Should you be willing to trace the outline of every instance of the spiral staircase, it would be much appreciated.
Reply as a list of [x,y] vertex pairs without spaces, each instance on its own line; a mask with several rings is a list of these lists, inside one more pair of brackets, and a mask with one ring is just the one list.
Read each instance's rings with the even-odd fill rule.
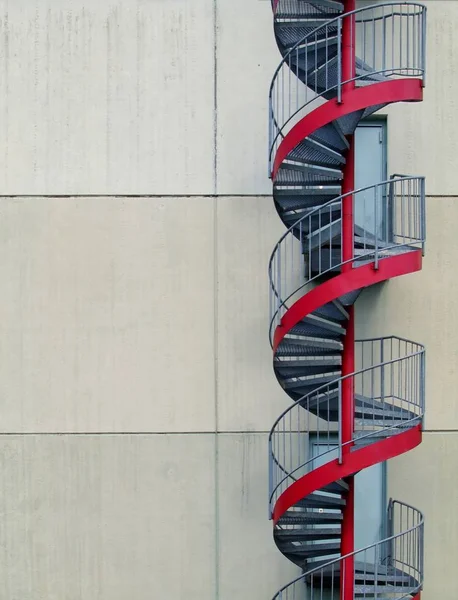
[[[275,37],[283,58],[273,78],[269,96],[269,168],[276,211],[287,229],[271,255],[269,266],[270,290],[270,334],[276,378],[292,402],[274,423],[269,438],[269,516],[274,522],[274,541],[283,555],[302,569],[302,573],[273,596],[275,600],[419,599],[423,581],[423,516],[417,509],[396,500],[389,501],[385,523],[378,540],[365,548],[354,548],[354,477],[360,471],[408,451],[420,443],[424,404],[424,349],[420,344],[394,336],[361,340],[354,340],[354,303],[363,289],[421,269],[425,240],[425,190],[423,177],[396,175],[361,189],[354,189],[354,133],[361,120],[392,103],[421,101],[425,78],[426,8],[414,2],[380,3],[356,9],[354,0],[272,0]],[[311,455],[309,440],[313,438],[319,455]]]

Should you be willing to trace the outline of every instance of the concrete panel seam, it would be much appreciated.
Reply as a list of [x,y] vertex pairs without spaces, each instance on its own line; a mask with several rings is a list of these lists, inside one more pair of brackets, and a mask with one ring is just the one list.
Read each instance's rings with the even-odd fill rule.
[[[122,432],[118,431],[70,432],[61,431],[49,432],[26,432],[16,431],[0,432],[0,437],[16,437],[20,436],[25,437],[65,437],[103,437],[142,436],[201,436],[206,435],[213,436],[216,434],[224,436],[233,435],[268,435],[269,431],[265,430],[226,430],[224,431],[133,431],[126,431]],[[436,430],[431,433],[445,433],[448,431],[440,431]],[[430,433],[428,431],[423,432]]]
[[[219,475],[219,463],[218,408],[218,223],[217,219],[218,215],[218,202],[216,198],[214,205],[214,250],[213,254],[214,266],[213,288],[214,292],[214,312],[213,316],[214,338],[214,398],[215,440],[214,473],[215,525],[214,529],[215,557],[214,571],[215,587],[215,600],[220,599],[220,560],[219,556],[220,540],[220,530],[219,526],[220,520]],[[214,71],[213,92],[214,97],[213,126],[214,133],[213,144],[213,188],[215,196],[217,191],[217,161],[218,109],[217,86],[218,67],[217,62],[217,33],[218,29],[217,24],[217,0],[213,0],[213,67]]]
[[[201,198],[269,198],[273,197],[268,194],[180,194],[125,194],[119,193],[93,194],[89,193],[85,194],[31,194],[23,193],[21,194],[0,194],[0,199],[23,199],[27,198],[44,199],[76,199],[80,198],[103,199],[107,198],[136,199],[166,199]],[[442,196],[445,198],[452,198],[457,196]]]

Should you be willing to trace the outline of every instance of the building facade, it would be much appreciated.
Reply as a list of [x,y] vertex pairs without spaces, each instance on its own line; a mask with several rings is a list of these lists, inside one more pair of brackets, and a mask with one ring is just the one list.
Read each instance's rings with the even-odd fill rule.
[[[2,492],[0,598],[7,600],[111,600],[268,598],[302,571],[276,551],[268,516],[268,433],[288,403],[274,376],[266,331],[269,318],[267,264],[273,248],[285,230],[275,210],[266,165],[268,142],[268,89],[280,59],[272,31],[272,12],[269,0],[1,0],[0,5],[0,126],[2,133],[0,247],[2,336],[0,368]],[[355,332],[357,339],[396,335],[426,346],[426,410],[422,444],[372,473],[364,485],[372,493],[371,507],[393,496],[421,509],[425,516],[425,584],[422,599],[454,597],[458,493],[453,478],[458,447],[458,410],[454,401],[457,328],[454,317],[455,280],[453,266],[458,249],[454,226],[458,188],[454,176],[454,88],[456,84],[458,2],[430,0],[427,5],[427,79],[422,102],[386,107],[357,131],[361,145],[381,154],[369,165],[357,154],[356,174],[364,186],[368,170],[426,176],[427,245],[422,270],[364,291],[357,301]]]

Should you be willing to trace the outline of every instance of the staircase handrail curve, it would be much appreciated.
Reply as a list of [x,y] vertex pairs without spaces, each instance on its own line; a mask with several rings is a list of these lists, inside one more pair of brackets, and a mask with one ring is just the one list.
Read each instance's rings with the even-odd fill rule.
[[[309,104],[335,89],[339,90],[345,85],[367,76],[367,73],[349,78],[344,80],[340,77],[338,83],[316,94],[302,105],[279,127],[273,107],[272,98],[272,92],[278,76],[283,66],[287,65],[289,57],[312,36],[317,34],[320,30],[341,22],[348,17],[371,10],[399,6],[409,6],[419,11],[410,13],[391,13],[378,18],[371,18],[366,21],[356,19],[356,23],[374,22],[380,19],[386,19],[396,16],[408,18],[420,15],[423,25],[419,28],[418,35],[421,40],[421,51],[418,57],[419,67],[387,67],[383,69],[370,71],[371,74],[381,74],[385,73],[393,75],[398,71],[415,70],[410,76],[425,80],[426,76],[425,25],[427,7],[423,3],[401,0],[397,2],[387,2],[361,7],[345,13],[326,21],[306,34],[286,52],[274,73],[269,89],[269,115],[277,124],[278,130],[275,136],[271,136],[269,140],[269,161],[271,160],[272,150],[275,146],[276,141],[286,125],[301,111]],[[338,27],[338,43],[341,39],[341,27]],[[405,76],[409,74],[401,73]],[[306,83],[303,84],[308,87]]]
[[280,238],[276,244],[270,256],[268,265],[269,287],[274,296],[278,299],[277,306],[270,316],[269,334],[269,338],[272,344],[273,325],[281,308],[288,309],[287,303],[290,298],[305,287],[330,271],[348,264],[362,259],[366,256],[374,256],[375,261],[377,256],[388,250],[405,246],[413,246],[418,245],[423,248],[425,240],[424,210],[420,216],[421,220],[421,225],[420,230],[421,234],[421,238],[411,238],[412,242],[403,244],[397,243],[373,249],[369,249],[366,253],[355,256],[348,260],[339,262],[309,278],[304,281],[284,298],[280,297],[280,292],[276,289],[274,278],[272,273],[276,258],[277,253],[283,241],[295,231],[301,227],[301,223],[317,215],[321,212],[325,213],[327,209],[342,202],[342,200],[349,196],[355,196],[355,202],[357,202],[357,195],[368,190],[375,190],[381,187],[395,184],[406,181],[416,181],[421,183],[420,191],[422,202],[424,202],[424,188],[425,176],[406,175],[398,176],[393,175],[387,179],[376,184],[362,187],[340,195],[313,209],[308,211],[289,227]]
[[[301,397],[283,411],[274,423],[269,433],[268,442],[270,450],[269,457],[277,466],[281,470],[291,479],[296,480],[292,475],[295,471],[305,465],[301,465],[289,473],[282,464],[280,464],[272,450],[271,441],[274,431],[279,422],[293,409],[300,403],[312,396],[318,393],[324,388],[332,385],[340,379],[338,378],[323,385],[311,392]],[[383,336],[361,339],[355,339],[355,345],[366,343],[394,341],[403,342],[417,348],[416,352],[400,357],[400,359],[420,355],[425,355],[425,347],[418,342],[399,336],[391,335],[389,336]],[[386,361],[382,364],[370,365],[375,368],[390,364]],[[357,375],[366,370],[360,370],[348,375],[349,377]],[[271,501],[275,490],[273,490],[269,498],[269,505]],[[319,455],[320,457],[327,454],[328,450]],[[368,436],[359,436],[358,439],[363,439]],[[423,413],[416,418],[422,418]],[[342,443],[342,447],[346,445]],[[280,480],[279,484],[283,483]],[[392,429],[392,427],[386,429]]]
[[[389,6],[407,6],[416,7],[420,9],[419,13],[411,13],[412,15],[423,14],[427,9],[426,5],[418,2],[406,0],[398,0],[400,1],[385,2],[378,4],[373,4],[355,9],[323,22],[322,24],[306,34],[287,51],[283,57],[274,73],[269,90],[269,95],[272,91],[274,81],[277,76],[282,65],[286,64],[286,60],[290,54],[294,51],[301,45],[305,43],[308,37],[313,35],[321,29],[350,16],[357,13]],[[392,15],[403,16],[408,16],[403,13],[390,13],[390,15],[386,15],[378,18],[387,18]],[[377,19],[371,18],[370,22]]]
[[334,269],[363,259],[367,256],[374,256],[381,254],[385,251],[395,248],[410,247],[417,243],[421,243],[421,240],[416,241],[408,244],[399,244],[395,243],[389,246],[385,246],[377,251],[373,250],[368,250],[365,254],[361,254],[346,261],[340,262],[326,270],[322,271],[313,277],[308,279],[292,292],[284,299],[279,298],[277,294],[275,288],[272,287],[272,290],[279,301],[278,309],[274,312],[271,318],[269,330],[269,338],[272,346],[272,340],[273,326],[276,318],[281,308],[289,309],[289,308],[286,304],[291,297],[308,285]]
[[[294,402],[285,409],[276,420],[271,428],[269,435],[269,440],[278,422],[294,407],[320,392],[321,390],[330,386],[331,384],[351,378],[377,368],[412,358],[416,356],[425,354],[425,349],[423,345],[416,342],[412,342],[411,340],[405,340],[405,341],[415,344],[421,348],[420,350],[401,357],[381,362],[353,372],[342,377],[338,377],[331,381],[318,387],[312,392],[306,394]],[[381,339],[391,339],[391,338],[403,340],[405,338],[397,338],[397,336],[389,336],[386,338],[369,338],[374,340]]]
[[[285,469],[278,461],[272,450],[270,450],[270,457],[275,463],[281,471],[285,472],[285,477],[276,484],[269,496],[269,508],[272,509],[272,501],[276,492],[287,479],[294,479],[293,483],[298,480],[293,476],[297,471],[306,467],[309,463],[321,458],[326,455],[336,451],[336,449],[332,448],[312,457],[308,460],[295,467],[292,471],[288,472]],[[338,451],[341,451],[342,449],[352,445],[357,441],[368,439],[372,437],[376,437],[376,439],[381,432],[393,431],[400,428],[404,430],[409,423],[416,424],[422,420],[424,414],[420,412],[417,416],[407,419],[401,423],[393,425],[392,426],[370,431],[364,435],[358,436],[338,446]],[[393,433],[393,435],[397,435],[397,433]],[[285,489],[289,489],[287,485]]]
[[[271,600],[276,600],[281,599],[281,594],[296,583],[304,580],[312,575],[333,565],[341,562],[356,555],[395,540],[412,532],[423,528],[424,524],[424,514],[416,508],[394,499],[394,502],[411,509],[416,512],[421,522],[403,531],[378,541],[359,549],[329,561],[305,572],[281,588],[274,596]],[[422,585],[422,581],[418,581],[418,590],[420,590]],[[405,596],[406,598],[411,597],[410,594]]]
[[[269,456],[286,475],[269,492],[269,505],[276,491],[282,484],[287,479],[298,470],[303,468],[312,462],[331,452],[336,452],[335,448],[323,452],[306,460],[296,467],[291,471],[287,472],[279,462],[273,450],[272,441],[272,437],[276,432],[276,427],[288,413],[302,404],[307,400],[317,395],[323,390],[336,383],[341,383],[347,379],[353,378],[364,373],[393,364],[403,362],[416,357],[425,355],[425,348],[420,344],[413,342],[422,349],[401,357],[381,362],[356,371],[343,377],[338,377],[320,386],[311,392],[305,395],[286,408],[275,421],[269,433],[268,440]],[[342,443],[339,434],[337,449],[340,455],[343,448],[348,446],[354,444],[356,440],[366,439],[372,437],[379,437],[380,433],[401,428],[403,428],[411,422],[418,422],[424,417],[424,390],[420,388],[420,395],[419,402],[415,402],[402,399],[409,407],[415,407],[420,409],[419,413],[414,417],[402,420],[402,422],[397,424],[372,430],[363,435],[356,436],[346,442]],[[341,420],[339,418],[338,427],[341,428]]]

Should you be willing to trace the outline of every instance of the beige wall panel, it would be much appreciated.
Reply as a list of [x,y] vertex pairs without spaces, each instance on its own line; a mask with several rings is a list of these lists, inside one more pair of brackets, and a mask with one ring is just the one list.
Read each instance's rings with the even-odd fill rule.
[[83,0],[0,0],[0,134],[3,148],[0,153],[0,184],[2,193],[21,194],[204,194],[213,192],[214,134],[214,63],[213,0],[97,0],[90,2]]
[[456,587],[456,566],[458,559],[458,547],[456,543],[456,537],[458,529],[458,488],[456,484],[456,474],[458,467],[458,433],[424,434],[423,443],[414,451],[392,460],[388,464],[388,490],[390,496],[413,505],[425,514],[425,585],[421,600],[434,600],[438,598],[453,598]]
[[427,78],[424,93],[424,101],[420,103],[394,105],[379,114],[388,114],[388,156],[390,173],[405,173],[426,176],[426,187],[428,195],[454,195],[458,193],[458,187],[454,175],[458,144],[455,134],[454,116],[458,107],[458,62],[454,59],[458,54],[458,39],[455,33],[458,16],[458,2],[446,0],[428,0],[424,3],[427,7]]
[[171,600],[198,600],[214,598],[215,537],[214,532],[214,437],[210,435],[162,436],[55,436],[0,437],[2,525],[0,540],[2,559],[0,563],[0,596],[5,599],[38,600],[148,600],[165,597]]
[[454,198],[429,198],[427,202],[427,239],[426,254],[421,272],[392,280],[385,284],[365,290],[356,305],[357,335],[361,338],[382,335],[399,335],[426,344],[426,429],[458,429],[458,408],[454,393],[458,386],[458,374],[456,367],[458,360],[458,318],[456,314],[456,299],[458,295],[458,281],[455,276],[454,266],[458,252],[458,240],[454,225],[458,219],[458,204]]
[[268,430],[281,412],[292,402],[279,385],[272,370],[272,353],[268,339],[269,305],[268,264],[271,252],[285,229],[275,211],[272,199],[268,197],[253,198],[218,198],[218,411],[219,419],[218,426],[220,430]]
[[201,198],[163,199],[102,198],[32,199],[2,200],[0,226],[0,277],[3,283],[0,299],[0,364],[1,432],[63,431],[89,432],[108,431],[210,431],[214,429],[214,234],[214,200]]
[[217,101],[218,105],[217,130],[217,191],[221,194],[270,194],[272,187],[267,175],[268,131],[268,95],[270,83],[281,56],[277,48],[272,28],[272,10],[269,0],[217,0]]
[[219,566],[220,579],[219,584],[220,600],[232,600],[236,598],[246,598],[252,600],[264,600],[272,597],[278,589],[300,574],[300,571],[278,552],[272,536],[272,523],[267,519],[268,481],[267,454],[267,434],[227,434],[219,436]]

